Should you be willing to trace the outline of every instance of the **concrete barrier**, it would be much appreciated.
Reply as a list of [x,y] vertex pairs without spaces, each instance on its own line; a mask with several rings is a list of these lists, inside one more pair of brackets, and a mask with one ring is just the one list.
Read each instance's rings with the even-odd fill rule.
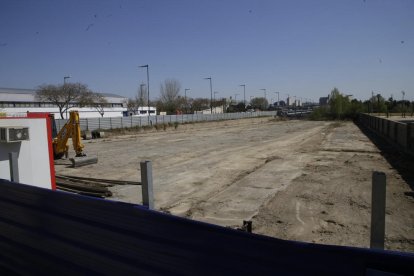
[[407,124],[398,122],[396,122],[396,135],[397,143],[404,148],[407,148]]
[[414,151],[414,123],[408,123],[407,126],[407,148],[412,151]]
[[398,147],[409,154],[414,155],[414,122],[399,122],[390,120],[387,118],[377,117],[372,115],[366,114],[360,114],[359,121],[362,125],[368,128],[377,134],[383,137],[391,143]]
[[396,131],[395,130],[396,126],[395,122],[391,121],[389,123],[389,129],[388,138],[389,138],[393,141],[397,140],[395,139],[395,135]]

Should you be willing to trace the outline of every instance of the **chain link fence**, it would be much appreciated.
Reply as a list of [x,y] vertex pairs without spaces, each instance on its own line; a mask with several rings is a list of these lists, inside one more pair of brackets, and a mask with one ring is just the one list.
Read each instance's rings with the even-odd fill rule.
[[[184,123],[209,121],[232,120],[246,118],[251,118],[276,115],[276,111],[264,111],[262,112],[227,113],[213,114],[193,114],[171,115],[143,116],[116,117],[94,118],[80,118],[80,122],[81,130],[88,130],[92,131],[97,130],[102,130],[150,126],[159,124],[178,123]],[[58,132],[64,126],[67,120],[63,119],[55,119],[56,125]]]

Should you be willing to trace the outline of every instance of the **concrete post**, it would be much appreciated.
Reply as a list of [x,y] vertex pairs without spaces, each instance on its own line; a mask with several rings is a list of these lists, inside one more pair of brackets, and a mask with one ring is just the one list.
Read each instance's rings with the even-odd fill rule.
[[386,175],[382,172],[378,172],[374,171],[372,175],[372,183],[371,218],[371,229],[370,244],[370,248],[384,249],[385,225],[385,217],[386,195]]
[[153,187],[152,169],[152,165],[151,161],[142,161],[141,163],[140,161],[141,175],[141,181],[142,193],[143,205],[147,206],[150,209],[154,209]]
[[19,178],[18,161],[18,153],[16,152],[10,152],[9,154],[9,158],[10,176],[10,180],[13,182],[19,182]]

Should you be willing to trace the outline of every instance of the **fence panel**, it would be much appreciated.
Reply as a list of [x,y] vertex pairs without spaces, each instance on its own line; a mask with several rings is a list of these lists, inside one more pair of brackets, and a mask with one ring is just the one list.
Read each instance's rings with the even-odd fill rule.
[[[149,116],[115,117],[91,118],[80,118],[80,124],[81,130],[91,130],[89,131],[122,128],[141,127],[150,125],[179,122],[177,123],[195,122],[210,121],[229,120],[267,116],[272,116],[276,115],[276,111],[267,111],[265,112],[257,112],[235,113],[200,114],[165,115]],[[63,119],[55,119],[56,125],[58,131],[64,126],[67,120]]]

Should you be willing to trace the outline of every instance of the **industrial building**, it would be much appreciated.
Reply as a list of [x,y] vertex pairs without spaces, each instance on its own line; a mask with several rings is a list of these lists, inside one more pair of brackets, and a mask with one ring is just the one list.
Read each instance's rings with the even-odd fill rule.
[[[2,88],[0,88],[0,112],[12,115],[17,115],[29,112],[46,112],[55,114],[55,118],[60,118],[59,109],[55,104],[46,102],[41,102],[36,99],[36,90],[32,89]],[[80,107],[75,103],[73,103],[74,107],[69,108],[69,110],[78,110],[81,118],[110,117],[122,117],[127,111],[126,105],[128,98],[114,94],[105,93],[101,93],[108,103],[108,107],[105,107],[103,116],[99,113],[97,109],[93,107]],[[65,111],[64,118],[69,115]]]

